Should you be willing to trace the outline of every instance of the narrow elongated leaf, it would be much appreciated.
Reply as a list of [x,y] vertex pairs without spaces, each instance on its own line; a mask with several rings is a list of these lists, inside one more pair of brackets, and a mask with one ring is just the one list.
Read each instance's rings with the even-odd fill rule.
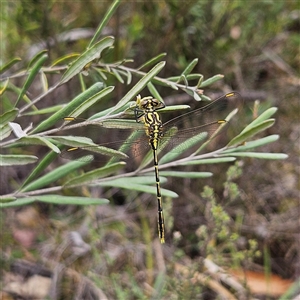
[[3,208],[16,207],[30,204],[34,202],[36,200],[33,198],[20,198],[16,200],[11,202],[5,203],[0,203],[0,208],[3,209]]
[[188,83],[188,81],[185,75],[183,73],[180,77],[178,84],[179,82],[183,82],[185,85],[186,86],[190,85]]
[[89,45],[88,48],[92,48],[91,47],[99,37],[100,36],[103,29],[107,24],[110,19],[115,12],[117,8],[118,7],[121,0],[115,0],[108,9],[105,15],[102,19],[102,20],[97,29],[95,34],[91,40]]
[[12,131],[11,127],[7,124],[3,125],[1,125],[0,128],[0,141],[4,140],[6,138],[10,135]]
[[51,66],[52,67],[53,67],[62,63],[66,63],[66,61],[69,61],[80,56],[80,53],[69,53],[55,60],[54,61]]
[[114,108],[113,111],[115,111],[122,107],[127,103],[136,97],[140,92],[147,84],[152,78],[158,74],[165,65],[165,63],[164,61],[159,63],[150,70],[145,76],[140,79],[137,83],[119,102]]
[[19,165],[23,165],[33,163],[37,161],[38,159],[38,157],[30,155],[1,155],[0,153],[0,166],[6,166]]
[[216,75],[206,80],[202,81],[201,86],[200,84],[200,88],[203,88],[210,85],[215,82],[225,77],[223,76],[225,75],[219,74]]
[[61,105],[50,106],[43,109],[33,111],[27,112],[29,113],[24,113],[22,114],[23,116],[28,115],[26,116],[33,115],[40,115],[45,114],[54,113],[62,109],[65,105],[63,105],[59,104]]
[[69,116],[71,112],[72,112],[80,105],[88,99],[96,94],[101,90],[103,86],[102,83],[95,83],[95,84],[85,91],[77,96],[62,109],[51,116],[39,124],[32,132],[32,133],[36,133],[42,131],[43,131],[54,125],[59,121],[63,120],[64,117]]
[[245,145],[240,146],[236,148],[233,148],[225,150],[221,153],[231,153],[239,151],[243,151],[252,149],[268,144],[278,140],[279,139],[279,135],[272,135],[254,141],[246,142]]
[[218,157],[218,158],[200,159],[191,160],[186,162],[179,162],[178,165],[185,165],[183,166],[189,165],[212,164],[219,163],[223,163],[232,162],[236,160],[236,158],[234,157]]
[[140,130],[144,129],[145,128],[144,124],[136,122],[135,120],[117,119],[108,119],[110,120],[105,120],[101,122],[102,127],[107,128],[127,129]]
[[106,177],[110,175],[123,168],[126,164],[123,162],[119,162],[117,163],[111,164],[108,166],[91,171],[70,180],[65,184],[66,187],[71,186],[83,185],[87,183],[90,183],[104,177]]
[[45,62],[48,58],[48,55],[45,53],[44,52],[34,64],[31,69],[27,78],[24,84],[16,102],[16,106],[17,106],[20,100],[27,91],[32,83],[34,79],[42,67]]
[[173,171],[161,171],[158,173],[162,176],[173,177],[190,178],[207,178],[212,176],[214,174],[210,172],[191,172]]
[[42,50],[35,55],[30,61],[28,65],[28,69],[32,68],[40,59],[41,58],[46,54],[46,56],[48,52],[49,51],[44,49]]
[[207,133],[206,132],[202,132],[190,138],[177,146],[168,153],[161,158],[159,162],[161,164],[163,164],[172,161],[179,156],[185,151],[189,149],[201,141],[202,141],[207,137]]
[[60,151],[58,147],[52,143],[47,139],[43,137],[35,136],[25,136],[18,140],[17,143],[32,145],[41,145],[49,147],[51,150],[57,153],[60,153]]
[[44,175],[27,185],[22,187],[22,192],[26,192],[39,189],[44,187],[67,175],[76,170],[87,164],[87,162],[77,161],[72,161],[51,171]]
[[67,205],[67,204],[74,205],[99,205],[108,204],[109,200],[108,199],[100,198],[80,197],[68,196],[64,196],[58,195],[52,194],[54,195],[48,195],[36,196],[32,197],[37,201],[45,202],[54,204],[58,204]]
[[57,158],[58,154],[52,151],[51,151],[46,155],[44,156],[42,160],[40,160],[38,165],[37,165],[26,179],[23,184],[21,188],[21,189],[26,186],[31,182],[40,174],[47,168],[47,166]]
[[169,105],[167,106],[158,112],[162,113],[173,112],[182,110],[186,110],[192,108],[188,105]]
[[126,84],[129,85],[132,81],[132,75],[130,71],[126,70],[127,81]]
[[5,112],[4,114],[0,115],[0,124],[3,125],[7,124],[9,122],[14,121],[17,116],[19,112],[20,111],[16,108],[13,109]]
[[[281,153],[272,153],[254,152],[235,152],[237,153],[233,153],[229,154],[232,155],[242,157],[249,157],[263,159],[285,159],[289,156],[287,154]],[[224,155],[219,155],[222,156]]]
[[[189,81],[190,80],[200,80],[198,79],[203,78],[203,75],[199,73],[191,73],[193,74],[189,74],[185,75],[187,80]],[[174,82],[174,83],[179,82],[181,75],[179,76],[175,76],[169,77],[165,80],[169,81]]]
[[61,84],[65,83],[75,76],[84,69],[85,66],[92,61],[97,58],[100,58],[101,56],[102,51],[107,48],[112,46],[114,41],[114,38],[110,36],[107,36],[95,44],[76,59],[62,76],[60,83]]
[[264,121],[255,126],[252,126],[248,131],[244,131],[240,134],[231,140],[227,145],[227,147],[228,147],[244,143],[246,141],[250,138],[259,133],[272,126],[275,122],[275,120],[274,119],[270,119],[265,121]]
[[24,205],[27,205],[36,201],[38,201],[48,203],[66,205],[101,205],[109,203],[109,200],[100,198],[79,197],[67,196],[63,196],[54,194],[52,195],[42,195],[32,196],[25,198],[20,198],[13,202],[0,204],[0,208],[16,207]]
[[[152,173],[149,173],[149,175],[145,175],[133,177],[126,177],[126,182],[128,182],[136,184],[151,185],[155,185],[155,178]],[[163,177],[160,177],[160,183],[162,184],[167,182],[167,178]],[[124,180],[125,179],[120,179],[122,180]],[[120,180],[119,179],[115,179],[118,180]]]
[[9,69],[15,64],[22,60],[22,59],[17,57],[15,58],[14,58],[6,64],[1,66],[0,69],[0,74],[1,74],[8,70]]
[[155,87],[153,83],[151,82],[150,81],[147,85],[148,89],[154,98],[158,100],[162,103],[164,103],[164,102],[161,96],[158,91]]
[[[126,177],[123,179],[116,179],[114,180],[97,183],[96,185],[105,186],[110,186],[117,187],[125,189],[138,191],[141,192],[148,193],[156,195],[156,188],[151,186],[140,184],[136,184],[132,182],[128,182]],[[174,198],[179,197],[177,196],[179,195],[172,191],[165,189],[161,189],[162,196]]]
[[88,109],[93,105],[97,103],[99,100],[103,99],[103,98],[114,90],[114,86],[109,86],[105,88],[91,97],[89,98],[81,104],[78,105],[69,115],[73,117],[77,117],[78,116]]
[[66,145],[72,147],[81,147],[94,145],[95,146],[97,145],[93,143],[92,139],[86,137],[76,136],[53,136],[49,137],[46,137],[52,140],[61,144]]
[[180,74],[185,76],[191,73],[194,68],[197,64],[198,62],[198,58],[195,58],[192,62],[191,61],[182,73],[183,74]]
[[72,159],[75,157],[72,154],[76,156],[76,159],[83,161],[88,161],[90,162],[94,160],[93,153],[98,154],[105,156],[114,157],[120,159],[125,159],[129,157],[120,151],[109,148],[104,146],[100,146],[96,144],[90,142],[90,139],[84,137],[63,136],[59,137],[51,137],[52,140],[56,140],[62,144],[73,147],[62,152],[62,157],[68,159]]
[[9,79],[8,79],[3,83],[5,84],[0,85],[0,96],[2,96],[5,92],[7,89],[9,85],[8,86],[9,82]]
[[160,60],[168,54],[166,53],[162,53],[154,57],[145,63],[136,69],[140,70],[147,67],[155,64],[160,61],[162,61]]
[[44,93],[45,92],[47,92],[49,88],[48,80],[46,75],[42,70],[40,76],[41,77],[41,81]]
[[259,116],[248,125],[247,125],[241,133],[243,133],[256,126],[264,121],[265,121],[274,114],[275,114],[278,109],[276,107],[272,107],[268,109]]
[[198,90],[200,88],[203,82],[203,80],[204,76],[201,74],[199,74],[198,79],[198,81],[196,87]]
[[3,195],[5,196],[0,196],[0,206],[1,208],[1,203],[5,203],[15,201],[17,198],[13,196],[7,196]]
[[112,69],[112,71],[114,75],[117,79],[117,80],[123,84],[124,84],[124,81],[120,74],[116,69]]

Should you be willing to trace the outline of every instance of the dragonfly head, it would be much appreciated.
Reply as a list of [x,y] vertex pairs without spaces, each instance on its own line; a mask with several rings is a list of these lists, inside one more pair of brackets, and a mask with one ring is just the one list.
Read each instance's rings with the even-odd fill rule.
[[164,104],[160,101],[156,99],[151,96],[149,96],[141,98],[140,94],[139,96],[138,94],[136,101],[136,107],[140,110],[144,110],[155,109],[164,107]]

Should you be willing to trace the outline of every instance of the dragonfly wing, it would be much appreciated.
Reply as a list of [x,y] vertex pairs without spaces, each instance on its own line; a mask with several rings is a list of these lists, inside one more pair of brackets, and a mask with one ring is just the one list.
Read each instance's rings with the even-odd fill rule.
[[[198,108],[173,119],[165,123],[163,127],[163,137],[161,142],[162,144],[164,139],[170,140],[168,148],[170,147],[170,151],[181,152],[189,147],[195,142],[211,139],[227,127],[230,123],[230,118],[227,117],[232,110],[241,108],[243,103],[241,97],[238,93],[232,92],[221,97],[203,107]],[[177,132],[175,134],[170,132],[170,128],[177,128]]]

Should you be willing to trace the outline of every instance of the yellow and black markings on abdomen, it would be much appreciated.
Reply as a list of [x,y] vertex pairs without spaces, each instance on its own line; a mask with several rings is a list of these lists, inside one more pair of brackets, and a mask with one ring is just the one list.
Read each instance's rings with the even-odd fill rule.
[[164,231],[164,219],[162,201],[160,185],[159,173],[158,166],[158,156],[157,151],[162,132],[162,122],[158,114],[155,110],[155,105],[158,105],[157,102],[153,102],[153,100],[157,101],[156,99],[144,98],[145,100],[144,102],[140,102],[138,108],[144,112],[143,116],[143,121],[145,125],[146,134],[148,135],[149,139],[149,143],[153,151],[154,163],[155,176],[157,193],[158,209],[158,231],[161,244],[165,242]]

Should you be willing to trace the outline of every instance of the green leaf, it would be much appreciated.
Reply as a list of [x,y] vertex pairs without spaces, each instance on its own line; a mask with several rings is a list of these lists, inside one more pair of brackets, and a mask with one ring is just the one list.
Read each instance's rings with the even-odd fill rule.
[[244,130],[238,135],[229,142],[226,147],[230,147],[236,145],[242,144],[243,143],[247,140],[260,132],[261,132],[270,127],[275,123],[275,120],[274,119],[271,119],[264,121],[255,126],[251,126],[247,131]]
[[6,64],[1,66],[0,69],[0,74],[1,74],[8,70],[9,69],[15,64],[22,60],[22,59],[17,57],[15,58],[14,58]]
[[180,77],[179,82],[183,82],[185,86],[188,86],[188,84],[189,86],[188,81],[185,75],[183,73]]
[[192,165],[209,164],[221,163],[232,162],[236,160],[236,158],[234,157],[219,157],[217,158],[201,159],[197,159],[184,162],[178,162],[178,165]]
[[191,61],[182,73],[181,76],[183,75],[185,76],[191,73],[191,72],[197,64],[198,62],[198,58],[195,58],[192,62]]
[[262,146],[276,141],[279,139],[279,135],[272,135],[254,141],[246,142],[245,145],[239,146],[236,148],[231,148],[223,151],[222,154],[225,153],[230,153],[239,151],[243,151],[256,148]]
[[109,86],[105,88],[91,97],[89,98],[81,104],[78,105],[68,116],[76,117],[78,116],[88,109],[93,105],[97,103],[99,100],[103,99],[103,98],[114,90],[114,86]]
[[134,120],[122,119],[107,119],[109,120],[104,120],[101,122],[101,126],[105,128],[129,129],[138,130],[142,130],[146,127],[145,126],[143,123],[139,123]]
[[[45,62],[48,58],[48,56],[46,53],[42,53],[42,54],[35,62],[34,58],[32,69],[31,69],[25,82],[20,93],[16,102],[16,106],[17,106],[20,100],[24,95],[27,91],[34,80],[36,76],[42,67]],[[36,57],[41,54],[39,53]]]
[[130,71],[128,70],[126,70],[127,81],[126,84],[129,85],[132,81],[132,75]]
[[33,163],[37,161],[38,159],[38,157],[30,155],[4,155],[0,154],[0,166],[6,166],[19,165],[23,165]]
[[[127,177],[126,180],[128,182],[136,184],[151,185],[155,185],[155,179],[154,174],[150,173],[148,174],[150,175],[144,175],[133,177]],[[163,177],[160,177],[160,184],[165,183],[167,182],[167,178]]]
[[186,110],[192,108],[188,105],[169,105],[167,106],[161,110],[160,109],[160,113],[174,112],[182,110]]
[[146,62],[144,64],[137,68],[137,70],[140,70],[147,67],[157,63],[157,62],[162,61],[160,60],[168,54],[166,53],[162,53],[158,55]]
[[46,138],[48,138],[58,143],[72,147],[79,147],[90,146],[92,145],[97,146],[97,145],[93,143],[92,139],[86,137],[76,136],[50,136]]
[[92,61],[97,58],[100,58],[103,50],[113,45],[114,39],[114,38],[109,36],[104,38],[95,44],[90,48],[89,48],[81,55],[75,60],[62,76],[62,77],[60,81],[60,85],[67,82],[68,81],[84,69],[85,66]]
[[58,104],[60,105],[50,106],[43,109],[33,111],[26,113],[21,114],[24,116],[27,115],[25,116],[36,115],[40,115],[45,114],[54,113],[62,109],[66,105]]
[[17,198],[13,196],[9,196],[3,195],[5,196],[0,196],[0,206],[1,208],[1,203],[11,202],[16,200]]
[[40,177],[36,180],[27,185],[22,187],[22,192],[26,192],[36,190],[44,187],[67,175],[76,170],[87,164],[89,162],[76,161],[72,161],[57,168]]
[[100,198],[79,197],[67,196],[63,196],[54,194],[52,195],[41,195],[33,196],[25,198],[20,198],[13,202],[0,204],[1,209],[2,208],[13,207],[25,205],[38,201],[48,203],[66,205],[101,205],[109,203],[109,200]]
[[7,124],[6,125],[2,126],[4,125],[0,125],[0,141],[4,140],[6,138],[10,135],[12,131],[11,127]]
[[97,180],[101,178],[106,177],[110,175],[123,168],[127,164],[123,162],[119,162],[97,169],[94,170],[81,175],[66,182],[64,186],[69,187],[67,186],[72,186],[83,185]]
[[29,204],[33,203],[36,200],[33,198],[20,198],[16,200],[11,202],[5,203],[0,203],[0,207],[1,209],[3,208],[16,207]]
[[95,83],[95,84],[85,91],[77,96],[62,109],[51,116],[39,124],[32,132],[32,133],[36,133],[42,131],[43,131],[54,125],[59,121],[63,120],[64,117],[69,116],[70,116],[71,111],[72,112],[79,106],[88,99],[92,97],[96,94],[101,90],[103,86],[102,83]]
[[151,79],[158,74],[165,65],[165,61],[159,63],[155,66],[137,82],[137,83],[117,104],[114,108],[112,112],[116,111],[134,98],[138,95],[140,91],[144,88]]
[[191,172],[173,171],[161,171],[159,172],[160,176],[173,177],[190,178],[207,178],[212,176],[214,174],[210,172]]
[[241,134],[249,130],[266,120],[274,114],[275,114],[278,109],[275,107],[271,107],[264,112],[248,125],[247,125],[241,133]]
[[41,82],[43,89],[44,92],[47,92],[49,88],[48,80],[46,75],[45,72],[41,71],[40,78],[41,76]]
[[[281,153],[271,153],[253,152],[236,152],[229,155],[232,155],[242,157],[249,157],[263,159],[285,159],[289,156],[287,154]],[[219,155],[222,156],[224,156],[223,155]],[[225,155],[227,154],[223,154]]]
[[57,158],[58,154],[52,151],[51,150],[48,154],[43,157],[43,158],[34,169],[26,179],[22,185],[21,189],[26,186],[35,178],[44,171],[51,162]]
[[[75,158],[81,161],[88,161],[90,162],[94,160],[93,153],[97,153],[101,155],[106,156],[112,157],[120,159],[127,159],[128,157],[127,155],[117,150],[112,149],[104,146],[100,146],[96,144],[92,143],[91,143],[89,138],[82,137],[66,136],[60,136],[58,137],[54,136],[50,138],[53,140],[56,140],[62,144],[76,148],[79,147],[79,149],[70,149],[65,151],[64,153],[67,158],[68,158],[68,154],[73,154],[70,152],[74,151],[78,151],[79,155],[81,150],[82,150],[82,157],[77,157]],[[72,153],[76,154],[75,152]]]
[[16,108],[13,109],[5,112],[4,114],[0,115],[0,124],[3,125],[8,124],[6,123],[10,122],[14,121],[17,116],[18,116],[19,110]]
[[80,53],[69,53],[55,60],[54,61],[51,66],[52,67],[56,66],[57,65],[63,63],[61,62],[67,63],[64,61],[67,61],[78,57],[79,55],[80,57]]
[[202,81],[201,86],[200,84],[200,88],[203,88],[212,84],[219,80],[224,78],[224,75],[220,74],[218,74],[206,80]]
[[150,81],[147,85],[147,87],[153,97],[158,100],[162,103],[164,103],[164,102],[161,96],[158,91],[155,87],[153,83],[151,82]]
[[60,151],[58,147],[45,138],[44,137],[34,136],[25,136],[18,140],[17,143],[35,145],[41,145],[49,147],[50,149],[56,153],[60,153]]
[[[148,193],[156,195],[156,189],[153,185],[153,187],[142,184],[136,184],[131,181],[126,180],[129,178],[120,179],[117,179],[109,181],[101,182],[98,183],[93,185],[106,186],[110,186],[117,187],[125,189],[138,191],[141,192]],[[167,197],[175,198],[179,196],[174,192],[169,190],[163,189],[161,189],[161,194],[166,197]]]
[[56,204],[69,205],[67,204],[74,205],[99,205],[108,204],[109,200],[102,198],[79,197],[69,196],[65,196],[57,195],[52,195],[34,196],[35,200],[48,203]]
[[2,96],[5,92],[9,86],[9,79],[8,79],[3,83],[5,84],[1,84],[0,87],[0,96]]
[[117,70],[113,68],[112,71],[112,72],[117,79],[120,83],[124,84],[124,81],[120,74]]
[[207,136],[207,132],[202,132],[186,140],[174,148],[160,159],[159,162],[161,164],[167,163],[168,162],[173,161],[185,151],[189,149],[198,143],[204,140]]
[[111,5],[107,11],[101,22],[98,27],[92,39],[91,40],[89,45],[88,48],[92,48],[91,47],[94,43],[99,37],[100,36],[103,29],[107,24],[112,16],[115,12],[117,8],[118,7],[121,0],[115,0]]

